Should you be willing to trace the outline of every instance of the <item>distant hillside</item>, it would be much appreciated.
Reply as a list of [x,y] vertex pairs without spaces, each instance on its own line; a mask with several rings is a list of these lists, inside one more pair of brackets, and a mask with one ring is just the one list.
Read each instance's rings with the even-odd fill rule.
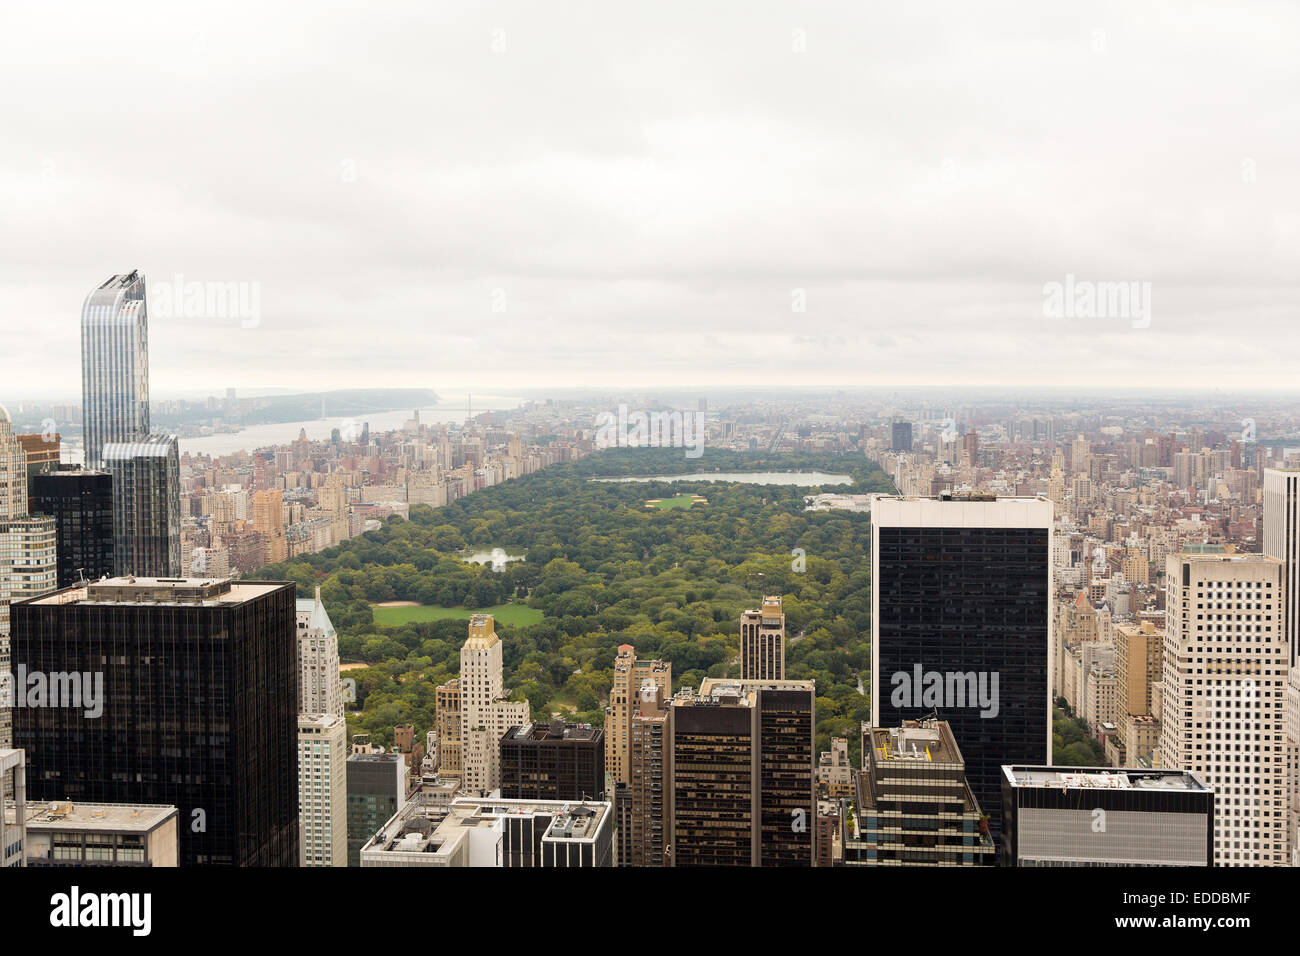
[[[217,413],[227,421],[244,425],[273,424],[298,421],[316,420],[325,417],[348,417],[407,408],[414,409],[431,406],[439,401],[438,393],[428,389],[379,389],[354,389],[260,397],[251,400],[252,407],[235,414]],[[153,421],[156,427],[175,427],[194,422],[213,419],[213,411],[196,406],[178,415],[154,414]]]

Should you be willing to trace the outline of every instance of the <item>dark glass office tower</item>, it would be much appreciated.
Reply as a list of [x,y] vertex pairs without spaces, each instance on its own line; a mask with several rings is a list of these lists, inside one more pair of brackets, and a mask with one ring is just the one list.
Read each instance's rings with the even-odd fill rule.
[[348,867],[360,867],[360,850],[406,803],[407,777],[403,755],[395,753],[354,753],[348,757],[346,765],[347,810],[346,810]]
[[54,471],[34,475],[31,480],[31,509],[33,513],[54,517],[56,521],[58,588],[69,587],[83,580],[94,581],[113,574],[113,529],[112,478],[108,473],[96,471]]
[[558,720],[547,724],[533,724],[511,727],[500,740],[501,796],[507,799],[573,800],[604,800],[605,782],[605,743],[603,730],[589,725],[567,724]]
[[913,445],[913,431],[911,422],[893,422],[891,429],[891,450],[897,452],[911,452]]
[[103,445],[104,468],[112,475],[114,526],[114,565],[117,574],[153,577],[171,577],[181,575],[179,451],[176,436],[152,434],[129,442],[114,442]]
[[1000,829],[1002,764],[1045,764],[1051,762],[1050,649],[1050,539],[1054,508],[1048,499],[975,496],[965,498],[877,498],[873,500],[872,577],[873,726],[898,726],[934,713],[947,722],[966,762],[966,777],[996,836]]
[[670,865],[678,867],[775,866],[813,866],[816,803],[814,777],[815,688],[812,681],[741,681],[707,678],[695,695],[680,694],[672,700],[667,766],[669,806],[666,810]]
[[103,674],[99,706],[14,707],[14,738],[27,753],[29,800],[176,805],[179,810],[180,865],[298,866],[295,599],[293,583],[116,578],[13,604],[13,670],[21,685],[23,672]]

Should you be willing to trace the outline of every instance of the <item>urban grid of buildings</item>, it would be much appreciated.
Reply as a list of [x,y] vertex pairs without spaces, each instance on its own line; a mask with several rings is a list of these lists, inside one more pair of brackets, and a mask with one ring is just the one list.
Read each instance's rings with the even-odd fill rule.
[[[735,674],[675,685],[672,663],[618,647],[602,727],[535,713],[505,685],[505,647],[490,613],[471,615],[455,678],[437,687],[433,727],[395,726],[390,751],[346,729],[354,696],[340,668],[338,635],[320,596],[247,574],[340,543],[420,504],[440,508],[472,492],[599,451],[590,405],[574,400],[470,417],[463,425],[420,422],[372,435],[369,426],[223,456],[182,454],[178,437],[151,428],[146,277],[136,272],[111,277],[88,294],[82,312],[82,406],[60,420],[82,422],[82,462],[73,464],[57,432],[22,433],[0,412],[0,866],[673,866],[1282,866],[1300,861],[1300,452],[1206,423],[1181,426],[1160,408],[1113,412],[990,403],[973,408],[840,403],[835,411],[770,400],[699,413],[709,443],[734,450],[793,449],[864,453],[894,481],[896,495],[809,495],[808,509],[871,513],[871,715],[857,738],[816,746],[817,686],[787,677],[788,638],[782,594],[759,594],[738,619]],[[1104,764],[1082,767],[1053,754],[1057,710],[1084,729]],[[23,676],[38,673],[59,702],[29,700]],[[233,394],[214,406],[235,414]]]

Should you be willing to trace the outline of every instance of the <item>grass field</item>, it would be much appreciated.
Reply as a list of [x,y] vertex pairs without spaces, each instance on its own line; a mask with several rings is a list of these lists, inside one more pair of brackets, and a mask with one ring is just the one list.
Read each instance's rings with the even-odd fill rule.
[[371,606],[374,624],[392,626],[410,623],[450,619],[469,619],[473,614],[482,613],[490,614],[503,624],[527,626],[542,621],[543,612],[521,604],[504,604],[485,608],[471,609],[460,607],[443,607],[420,605],[392,607]]
[[682,494],[671,498],[653,499],[646,501],[646,506],[661,509],[688,509],[698,502],[707,504],[707,500],[700,495]]

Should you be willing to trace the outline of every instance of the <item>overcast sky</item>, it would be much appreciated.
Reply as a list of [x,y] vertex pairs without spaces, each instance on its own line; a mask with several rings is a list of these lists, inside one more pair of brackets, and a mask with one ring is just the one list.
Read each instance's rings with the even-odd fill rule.
[[[110,274],[141,268],[150,284],[153,397],[198,389],[398,385],[508,392],[512,386],[1053,384],[1288,387],[1295,378],[1300,254],[1300,13],[1294,3],[576,3],[315,3],[109,4],[6,1],[0,44],[2,255],[0,398],[79,395],[79,314],[84,294]],[[1075,280],[1150,282],[1150,320],[1048,317],[1043,285]],[[256,323],[235,315],[163,316],[154,288],[184,282],[242,283],[259,297]]]

